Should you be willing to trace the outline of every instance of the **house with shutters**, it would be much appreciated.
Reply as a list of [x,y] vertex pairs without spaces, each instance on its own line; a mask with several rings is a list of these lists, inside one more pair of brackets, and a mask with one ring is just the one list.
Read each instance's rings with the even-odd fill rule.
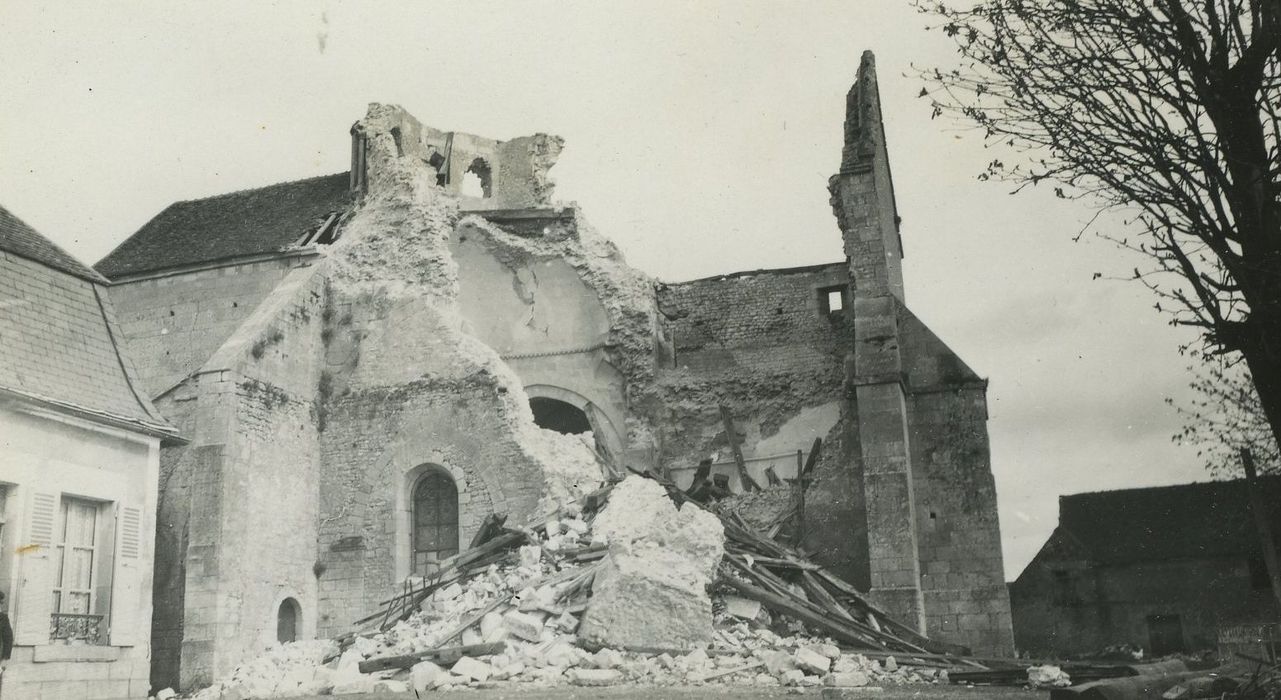
[[161,444],[179,440],[175,431],[140,390],[122,346],[103,277],[75,259],[0,206],[0,415],[0,591],[5,592],[16,641],[0,687],[4,698],[79,700],[91,698],[147,697],[149,689],[152,566]]

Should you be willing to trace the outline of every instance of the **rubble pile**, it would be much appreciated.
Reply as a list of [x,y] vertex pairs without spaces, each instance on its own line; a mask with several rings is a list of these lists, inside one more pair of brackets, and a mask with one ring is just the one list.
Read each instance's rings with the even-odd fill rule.
[[[506,527],[502,515],[488,518],[467,550],[444,562],[433,576],[410,579],[354,632],[339,639],[279,645],[237,669],[231,678],[194,695],[199,700],[418,691],[456,687],[489,687],[511,684],[603,686],[624,683],[658,685],[714,683],[760,685],[854,687],[947,681],[946,668],[955,664],[888,633],[889,622],[868,611],[861,623],[850,615],[834,627],[849,636],[855,628],[864,653],[806,633],[807,614],[791,615],[790,605],[808,610],[803,593],[782,591],[783,579],[750,559],[747,549],[767,549],[739,522],[711,513],[692,502],[673,503],[672,486],[651,477],[633,476],[562,507],[532,527]],[[772,550],[774,563],[792,567],[787,549]],[[807,574],[828,575],[815,565],[803,562]],[[774,578],[778,588],[757,596]],[[824,604],[847,610],[834,599]]]

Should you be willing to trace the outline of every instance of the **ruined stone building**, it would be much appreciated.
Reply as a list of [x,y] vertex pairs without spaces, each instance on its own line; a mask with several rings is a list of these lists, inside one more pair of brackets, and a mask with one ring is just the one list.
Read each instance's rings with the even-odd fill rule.
[[148,695],[153,546],[161,443],[175,444],[177,434],[145,395],[128,359],[107,292],[107,280],[63,251],[4,208],[0,206],[0,592],[4,593],[14,632],[12,656],[3,673],[3,698],[72,700],[141,697]]
[[[899,227],[870,53],[848,97],[845,147],[829,191],[846,257],[825,266],[740,273],[665,285],[630,267],[576,208],[555,204],[548,172],[562,147],[561,138],[541,134],[502,141],[426,127],[397,106],[373,105],[351,131],[351,172],[172,204],[101,261],[148,394],[191,443],[163,451],[154,637],[155,683],[191,686],[225,674],[254,650],[280,639],[339,634],[415,574],[464,547],[485,515],[500,511],[519,523],[627,468],[661,470],[686,483],[700,459],[719,453],[718,471],[734,473],[719,408],[728,408],[755,480],[793,477],[816,436],[825,442],[807,498],[805,543],[894,614],[936,637],[992,654],[1011,651],[1012,639],[986,430],[985,384],[905,306]],[[742,497],[757,520],[789,504],[787,485]]]
[[[1129,644],[1154,656],[1216,648],[1220,630],[1232,626],[1276,622],[1279,612],[1267,573],[1260,536],[1251,509],[1247,480],[1239,480],[1078,494],[1060,497],[1058,527],[1010,588],[1018,649],[1038,654],[1090,654],[1111,646]],[[1264,477],[1259,484],[1275,531],[1281,531],[1281,477]]]

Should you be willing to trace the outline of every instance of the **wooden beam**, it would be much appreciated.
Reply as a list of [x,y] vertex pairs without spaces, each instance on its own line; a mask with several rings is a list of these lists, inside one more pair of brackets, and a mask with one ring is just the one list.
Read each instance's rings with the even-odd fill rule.
[[504,642],[486,644],[440,648],[404,655],[371,659],[358,664],[359,673],[365,674],[392,669],[400,669],[409,668],[423,661],[431,661],[442,666],[451,666],[464,656],[478,657],[502,653],[506,646]]
[[719,408],[729,444],[744,491],[761,490],[760,486],[751,478],[747,471],[744,458],[738,441],[738,437],[732,416],[726,406],[720,404]]

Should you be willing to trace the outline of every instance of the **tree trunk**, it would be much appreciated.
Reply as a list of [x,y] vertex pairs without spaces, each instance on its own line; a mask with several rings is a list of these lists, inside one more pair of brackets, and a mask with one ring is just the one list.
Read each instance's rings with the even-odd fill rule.
[[1270,320],[1271,313],[1252,313],[1246,324],[1247,338],[1241,350],[1250,372],[1262,407],[1278,446],[1281,446],[1281,322]]

